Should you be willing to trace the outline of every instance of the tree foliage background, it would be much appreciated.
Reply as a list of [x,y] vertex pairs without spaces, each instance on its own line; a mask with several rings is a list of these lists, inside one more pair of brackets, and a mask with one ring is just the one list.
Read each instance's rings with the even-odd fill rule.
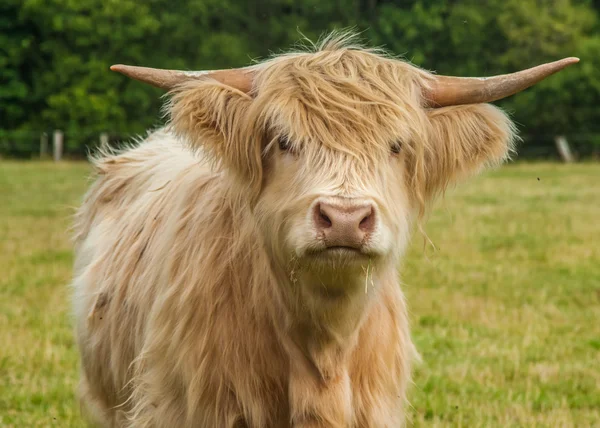
[[485,76],[509,72],[569,56],[579,56],[582,62],[524,92],[498,103],[512,114],[524,136],[537,141],[550,141],[553,135],[561,134],[593,144],[600,135],[600,116],[597,109],[600,99],[600,78],[597,71],[600,60],[600,0],[319,0],[105,0],[1,0],[0,5],[0,140],[21,134],[31,137],[26,144],[38,139],[41,131],[64,130],[70,148],[82,148],[104,130],[118,136],[134,135],[159,124],[162,92],[108,71],[110,64],[121,63],[167,68],[204,69],[242,66],[290,47],[304,35],[313,41],[328,30],[354,27],[368,44],[380,46],[425,68],[442,74]]

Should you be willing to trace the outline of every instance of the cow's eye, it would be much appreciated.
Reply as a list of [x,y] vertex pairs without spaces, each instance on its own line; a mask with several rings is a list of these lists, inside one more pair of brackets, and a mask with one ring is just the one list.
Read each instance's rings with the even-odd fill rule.
[[286,137],[279,137],[278,143],[280,151],[290,151],[291,149],[291,144],[288,138]]
[[397,155],[400,153],[401,149],[401,144],[400,142],[396,142],[392,144],[390,148],[392,154]]

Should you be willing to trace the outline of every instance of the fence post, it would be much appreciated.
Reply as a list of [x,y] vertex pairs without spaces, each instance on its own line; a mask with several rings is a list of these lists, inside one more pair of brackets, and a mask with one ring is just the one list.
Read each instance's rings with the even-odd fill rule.
[[43,132],[40,137],[40,158],[42,159],[46,158],[46,157],[48,153],[48,134],[45,132]]
[[63,149],[63,132],[60,130],[55,130],[53,136],[53,149],[54,161],[57,162],[61,160],[62,159]]
[[564,136],[555,136],[555,143],[558,151],[561,158],[565,163],[569,163],[573,162],[573,158],[568,142]]
[[104,132],[100,134],[100,148],[101,150],[109,148],[108,147],[109,139],[108,134],[109,133]]

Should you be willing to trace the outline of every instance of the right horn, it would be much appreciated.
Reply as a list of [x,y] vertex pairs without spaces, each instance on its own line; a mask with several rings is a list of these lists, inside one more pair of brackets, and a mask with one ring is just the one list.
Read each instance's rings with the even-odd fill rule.
[[526,89],[570,65],[579,62],[579,58],[570,57],[510,74],[496,76],[485,78],[467,78],[448,76],[434,75],[430,87],[425,91],[424,96],[430,107],[441,107],[466,104],[486,103],[495,101],[510,96]]

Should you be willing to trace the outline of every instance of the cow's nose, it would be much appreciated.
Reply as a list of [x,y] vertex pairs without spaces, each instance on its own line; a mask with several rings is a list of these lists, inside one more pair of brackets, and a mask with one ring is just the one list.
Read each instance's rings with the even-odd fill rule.
[[375,213],[374,206],[369,203],[362,203],[358,204],[350,202],[328,202],[322,201],[316,204],[314,211],[314,221],[318,232],[323,234],[327,247],[343,247],[360,248],[366,236],[374,230],[375,224]]

